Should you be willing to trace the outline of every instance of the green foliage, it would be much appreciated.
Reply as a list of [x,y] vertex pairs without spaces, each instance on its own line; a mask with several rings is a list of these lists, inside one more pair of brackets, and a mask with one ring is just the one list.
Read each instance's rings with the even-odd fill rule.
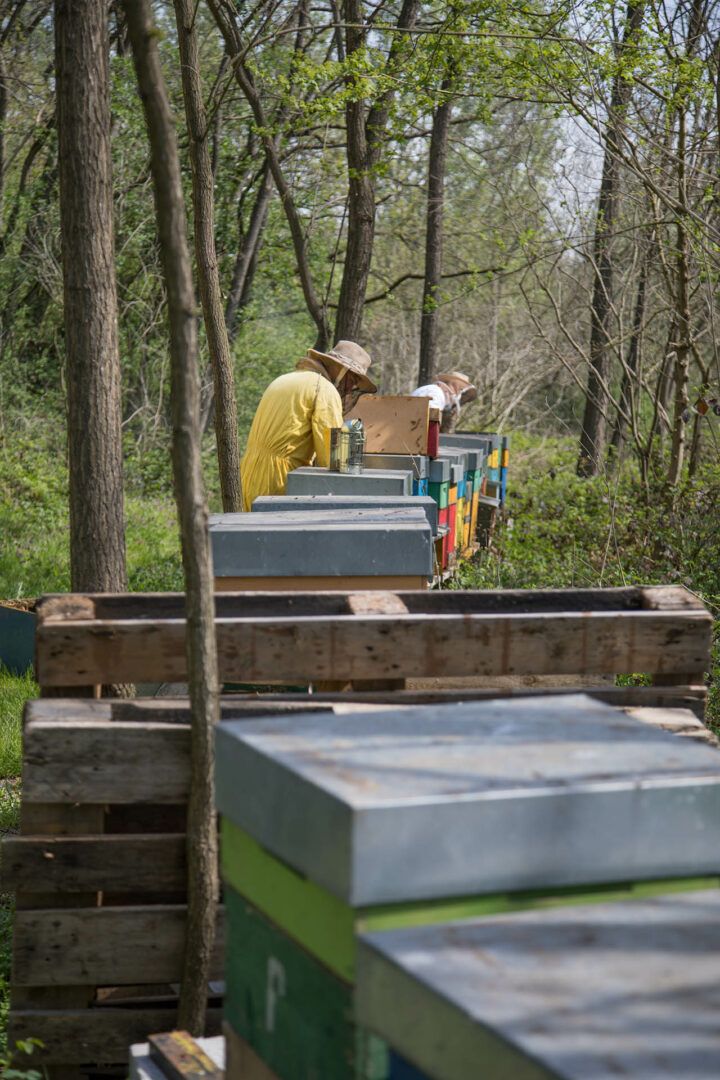
[[[70,590],[68,498],[64,443],[60,431],[50,423],[42,430],[38,427],[0,443],[0,531],[4,541],[0,551],[0,596],[5,598],[36,597],[49,592],[62,592]],[[145,458],[137,454],[129,463],[126,503],[127,564],[130,590],[138,591],[170,591],[183,589],[180,548],[175,505],[171,495],[171,467],[168,446],[154,446]],[[208,436],[204,461],[206,475],[213,480],[212,495],[217,500],[217,470],[214,463],[212,439]]]
[[[617,473],[582,481],[575,476],[576,448],[572,441],[540,440],[519,437],[513,440],[505,521],[497,529],[492,546],[461,569],[456,588],[557,588],[679,583],[697,593],[715,615],[720,618],[720,542],[716,510],[720,496],[720,465],[707,463],[693,481],[687,480],[675,505],[670,507],[659,484],[652,488],[646,500],[636,470],[628,464]],[[713,725],[720,725],[720,622],[716,624],[712,670],[708,673],[709,695],[708,718]],[[625,675],[623,685],[636,685],[646,681],[646,674]]]
[[[0,662],[0,779],[19,777],[21,770],[21,730],[23,705],[27,699],[38,695],[38,689],[31,670],[19,676],[9,673]],[[5,792],[2,797],[2,810],[0,810],[0,819],[12,811],[7,808],[12,802],[12,793]]]
[[47,421],[44,428],[34,425],[24,430],[18,426],[0,444],[0,533],[4,539],[0,551],[0,596],[11,599],[69,590],[69,554],[67,520],[67,480],[63,439],[57,426]]

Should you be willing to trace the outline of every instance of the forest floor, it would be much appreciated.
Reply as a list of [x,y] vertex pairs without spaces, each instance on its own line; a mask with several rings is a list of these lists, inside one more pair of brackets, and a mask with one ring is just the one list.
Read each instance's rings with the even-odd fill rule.
[[[720,502],[720,461],[708,465],[670,499],[660,484],[643,493],[631,464],[589,481],[575,477],[575,441],[513,437],[505,520],[496,531],[491,546],[460,569],[452,588],[495,588],[586,587],[673,583],[688,586],[720,617],[720,539],[716,509]],[[50,454],[35,440],[0,454],[0,596],[21,603],[47,592],[68,591],[67,494],[62,454]],[[128,564],[131,590],[164,591],[183,588],[176,520],[168,474],[130,473],[127,507]],[[21,755],[21,718],[24,701],[38,692],[30,673],[18,678],[0,670],[0,834],[16,830],[19,824]],[[0,1072],[6,1051],[5,1025],[8,1008],[13,897],[0,894]],[[717,620],[712,670],[707,675],[709,688],[708,725],[720,732],[720,624]],[[621,680],[642,683],[647,676],[639,671]],[[216,490],[211,493],[211,507],[218,510]]]

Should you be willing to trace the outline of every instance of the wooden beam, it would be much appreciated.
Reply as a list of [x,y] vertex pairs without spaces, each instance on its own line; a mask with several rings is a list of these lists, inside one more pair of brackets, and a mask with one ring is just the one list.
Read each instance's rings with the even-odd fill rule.
[[184,891],[186,884],[185,835],[148,835],[144,834],[66,837],[30,836],[8,837],[3,840],[2,889],[13,893],[19,890],[71,893],[94,891],[115,892],[149,892]]
[[[518,674],[578,674],[650,672],[660,675],[708,669],[712,628],[712,615],[703,609],[671,612],[649,610],[523,614],[438,614],[374,615],[216,620],[220,677],[225,681],[260,682],[277,679],[292,682],[413,677]],[[37,678],[52,685],[85,685],[89,679],[104,682],[178,681],[186,679],[185,626],[182,620],[81,621],[38,626]]]
[[[43,1043],[23,1063],[28,1069],[51,1063],[61,1065],[91,1064],[96,1065],[127,1064],[129,1045],[146,1041],[151,1033],[174,1028],[176,1020],[176,1008],[146,1006],[142,1008],[124,1008],[98,1007],[90,1009],[11,1010],[8,1020],[9,1041],[12,1046],[19,1040],[35,1038]],[[210,1006],[207,1013],[206,1035],[218,1035],[221,1031],[222,1009]]]
[[145,722],[137,723],[103,720],[33,720],[34,707],[27,710],[23,741],[23,801],[29,803],[158,803],[162,804],[181,803],[188,797],[190,771],[190,730],[188,725]]
[[[130,908],[88,908],[16,912],[13,939],[13,981],[18,986],[70,986],[90,983],[113,986],[178,982],[181,978],[185,941],[186,909],[184,905],[156,905]],[[219,909],[211,979],[222,978],[222,909]]]

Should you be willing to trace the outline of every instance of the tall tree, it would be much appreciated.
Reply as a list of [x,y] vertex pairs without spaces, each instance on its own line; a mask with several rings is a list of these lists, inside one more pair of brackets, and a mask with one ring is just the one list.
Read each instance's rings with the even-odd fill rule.
[[434,112],[428,164],[427,220],[426,233],[425,273],[421,319],[419,371],[418,376],[419,385],[424,385],[434,380],[437,370],[437,349],[439,326],[438,294],[442,277],[442,233],[445,177],[448,139],[452,111],[451,78],[444,78],[441,91],[444,96]]
[[208,128],[203,101],[198,38],[196,23],[197,6],[189,0],[174,0],[182,76],[183,93],[189,138],[193,185],[194,231],[198,278],[207,338],[213,374],[215,410],[214,415],[223,508],[224,512],[236,512],[242,510],[237,410],[232,361],[222,302],[214,238],[214,179],[208,142]]
[[359,340],[373,249],[375,228],[377,172],[386,142],[386,132],[392,107],[411,45],[408,32],[416,25],[421,0],[403,0],[386,58],[382,92],[370,104],[357,90],[357,83],[362,81],[353,69],[355,62],[367,50],[372,28],[366,21],[363,0],[345,0],[346,44],[348,71],[346,78],[349,95],[346,107],[346,139],[349,180],[347,244],[335,326],[335,340]]
[[214,625],[214,594],[206,508],[201,469],[199,427],[199,379],[195,299],[187,240],[181,173],[174,124],[160,62],[149,0],[124,0],[136,73],[149,134],[158,231],[168,298],[171,370],[171,401],[173,428],[173,468],[180,523],[186,590],[186,642],[191,710],[191,780],[187,819],[188,915],[183,974],[177,1024],[196,1035],[203,1034],[217,901],[217,832],[214,805],[214,731],[219,709],[218,671]]
[[622,41],[618,45],[616,66],[608,111],[601,183],[596,216],[593,255],[594,278],[592,300],[589,356],[590,360],[577,470],[579,476],[597,475],[601,471],[605,446],[607,391],[612,355],[613,283],[614,273],[612,245],[617,209],[620,162],[619,151],[632,85],[626,70],[626,55],[635,42],[641,27],[646,0],[628,0]]
[[124,591],[127,586],[124,529],[121,422],[121,393],[115,280],[109,94],[109,43],[106,0],[55,0],[55,51],[58,142],[66,355],[70,520],[71,581],[74,591]]

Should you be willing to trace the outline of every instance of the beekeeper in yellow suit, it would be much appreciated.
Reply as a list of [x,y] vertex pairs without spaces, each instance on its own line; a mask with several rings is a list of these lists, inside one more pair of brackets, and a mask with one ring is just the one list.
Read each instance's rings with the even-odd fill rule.
[[266,389],[257,408],[241,463],[241,476],[244,510],[249,511],[255,498],[262,495],[285,494],[287,474],[294,469],[309,465],[316,455],[319,466],[327,466],[324,430],[342,425],[344,401],[349,411],[358,393],[374,393],[378,389],[366,374],[371,362],[369,354],[353,341],[339,341],[327,354],[308,348],[306,356],[297,362],[295,371],[278,377]]

